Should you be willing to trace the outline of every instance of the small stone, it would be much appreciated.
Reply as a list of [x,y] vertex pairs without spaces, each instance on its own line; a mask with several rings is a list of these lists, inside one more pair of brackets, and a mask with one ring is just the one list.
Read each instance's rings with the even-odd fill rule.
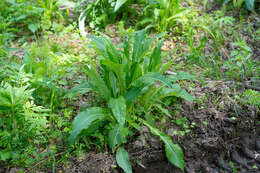
[[171,137],[172,137],[176,134],[175,133],[177,130],[173,128],[169,128],[171,129],[168,129],[167,134]]
[[140,135],[137,140],[136,140],[134,144],[134,148],[142,148],[147,146],[147,143],[144,135]]

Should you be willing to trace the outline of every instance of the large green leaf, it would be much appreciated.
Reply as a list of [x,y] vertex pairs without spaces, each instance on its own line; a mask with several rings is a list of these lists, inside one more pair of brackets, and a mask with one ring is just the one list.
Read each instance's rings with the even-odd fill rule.
[[73,143],[77,137],[81,132],[82,130],[87,129],[89,128],[94,121],[99,120],[103,120],[105,117],[104,111],[102,108],[96,107],[92,107],[81,113],[77,115],[73,122],[72,126],[72,130],[70,134],[69,141],[71,143]]
[[119,96],[121,97],[114,99],[116,98],[110,98],[109,103],[108,101],[108,106],[112,111],[113,115],[119,124],[123,126],[125,124],[126,110],[126,102],[123,96]]
[[116,76],[114,74],[112,71],[109,71],[109,79],[110,87],[112,91],[113,95],[113,97],[117,97],[117,95],[119,91],[119,87]]
[[106,52],[106,43],[104,39],[100,37],[97,37],[92,35],[88,35],[88,38],[90,38],[92,42],[96,47],[99,52],[100,53],[102,54],[100,55],[107,55]]
[[153,134],[159,136],[162,141],[164,142],[165,146],[166,155],[169,161],[174,165],[178,167],[183,171],[184,171],[184,167],[183,152],[179,145],[175,144],[173,144],[171,138],[167,135],[161,132],[157,129],[153,127],[148,123],[146,121],[142,120],[143,124],[145,124],[150,130]]
[[182,150],[179,145],[175,144],[173,144],[169,136],[165,136],[160,138],[164,141],[165,145],[165,147],[166,155],[169,161],[174,165],[178,167],[183,171],[184,171],[184,165],[183,154]]
[[186,90],[182,89],[181,90],[179,94],[179,98],[180,97],[184,99],[189,101],[193,101],[194,99],[194,97],[189,94]]
[[126,142],[127,129],[122,126],[118,124],[117,125],[116,124],[112,130],[110,130],[109,135],[109,145],[113,150],[117,144],[117,146],[118,146],[123,143]]
[[194,76],[189,74],[189,73],[182,71],[178,71],[176,75],[171,75],[166,78],[172,82],[175,82],[181,80],[187,80],[192,81],[194,80]]
[[117,0],[116,3],[115,7],[114,12],[118,11],[123,4],[127,2],[127,0]]
[[84,94],[92,90],[92,89],[88,82],[82,82],[82,83],[72,88],[67,91],[64,97],[67,98],[72,98],[77,96],[80,95]]
[[128,106],[135,101],[140,94],[142,90],[142,88],[140,87],[135,87],[131,88],[127,91],[126,92],[124,95],[126,102],[127,102],[127,106]]
[[171,96],[180,97],[184,99],[189,101],[193,101],[194,99],[194,97],[193,97],[183,89],[177,84],[175,84],[171,86],[173,87],[171,88],[162,88],[158,94],[157,99],[160,99]]
[[162,83],[163,83],[169,87],[172,87],[171,83],[167,80],[164,76],[157,72],[150,72],[142,76],[135,81],[134,82],[134,86],[150,85],[157,81],[161,82]]
[[103,79],[97,71],[96,67],[93,65],[92,67],[88,69],[87,74],[90,80],[89,85],[90,83],[91,88],[95,89],[95,90],[107,100],[111,97],[111,93],[109,89]]
[[161,54],[161,49],[163,42],[163,40],[161,40],[154,49],[152,54],[150,58],[149,70],[150,72],[155,71],[159,71],[160,68],[162,63]]
[[144,42],[146,39],[146,32],[145,30],[141,30],[137,32],[136,32],[134,37],[133,48],[132,57],[132,61],[137,62],[138,62],[141,57],[142,59],[142,56],[145,52],[144,47],[143,49],[144,43]]
[[26,88],[29,86],[19,87],[21,88],[13,87],[8,84],[4,84],[6,85],[2,87],[4,88],[0,88],[0,109],[7,110],[17,110],[19,111],[22,106],[31,98],[31,95],[33,91]]
[[118,148],[116,155],[116,160],[119,166],[123,169],[125,173],[132,173],[131,163],[130,162],[128,153],[123,147],[119,147],[121,148]]
[[245,3],[246,7],[249,11],[253,11],[254,9],[254,0],[246,0]]

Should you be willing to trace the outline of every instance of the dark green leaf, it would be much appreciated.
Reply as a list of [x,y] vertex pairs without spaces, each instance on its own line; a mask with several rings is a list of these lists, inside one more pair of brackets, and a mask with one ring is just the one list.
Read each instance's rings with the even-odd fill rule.
[[169,161],[174,165],[178,167],[183,171],[184,171],[184,167],[183,152],[181,148],[177,144],[173,144],[171,138],[167,135],[161,132],[156,128],[153,127],[143,120],[142,121],[150,130],[153,134],[159,136],[162,141],[164,142],[165,146],[166,155]]
[[77,137],[81,132],[84,129],[88,129],[92,123],[93,122],[97,120],[103,120],[105,117],[104,111],[102,108],[96,107],[92,107],[81,113],[77,115],[73,122],[72,127],[72,131],[71,131],[69,139],[70,143],[73,143]]
[[163,40],[161,40],[154,49],[152,54],[150,58],[149,71],[150,72],[155,71],[159,71],[160,68],[162,63],[161,54],[161,49],[163,42]]
[[125,99],[127,103],[127,105],[128,105],[134,102],[140,94],[142,90],[142,88],[140,87],[134,87],[130,89],[124,94]]
[[126,110],[126,102],[123,96],[119,96],[121,97],[115,99],[113,98],[110,99],[108,103],[108,107],[112,110],[113,115],[119,124],[123,126],[125,124]]
[[88,69],[87,73],[90,80],[90,83],[89,81],[91,88],[93,88],[94,89],[107,100],[111,97],[111,93],[109,89],[104,81],[97,71],[96,67],[94,66],[89,69]]
[[147,86],[152,84],[156,81],[158,81],[162,83],[163,83],[169,87],[172,87],[171,83],[162,75],[159,73],[155,72],[152,72],[148,73],[137,79],[134,83],[135,86],[141,86],[143,84],[147,85]]
[[110,130],[109,135],[109,145],[113,150],[117,144],[117,146],[118,146],[123,143],[126,142],[127,129],[122,126],[118,124],[117,125],[116,124],[112,130]]

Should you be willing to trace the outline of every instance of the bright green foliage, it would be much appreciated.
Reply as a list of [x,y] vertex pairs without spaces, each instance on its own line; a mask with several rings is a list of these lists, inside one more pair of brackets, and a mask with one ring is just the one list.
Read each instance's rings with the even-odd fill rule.
[[123,169],[125,173],[132,173],[131,162],[130,164],[128,153],[124,148],[120,147],[121,148],[118,148],[116,155],[116,159],[119,166]]
[[260,109],[260,92],[249,89],[245,91],[242,96],[243,98],[243,102],[252,106],[258,106]]
[[139,21],[137,25],[147,25],[148,23],[148,27],[152,26],[153,27],[158,31],[162,32],[163,31],[171,30],[174,26],[176,26],[178,21],[182,22],[182,18],[188,13],[187,9],[183,8],[180,3],[180,0],[167,0],[169,1],[162,0],[148,1],[150,0],[146,1],[146,6],[143,12],[144,12],[143,17],[142,15],[143,20]]
[[[171,0],[167,1],[163,0],[137,0],[139,1],[131,0],[117,0],[107,1],[95,0],[92,2],[88,2],[84,12],[83,16],[87,16],[86,20],[88,21],[90,27],[96,29],[103,26],[107,26],[107,24],[116,22],[116,20],[125,19],[127,23],[132,16],[137,16],[138,20],[136,23],[136,28],[143,28],[147,27],[148,28],[152,27],[156,30],[162,32],[162,31],[171,30],[175,26],[176,26],[179,21],[180,24],[185,17],[188,11],[182,7],[179,0]],[[141,11],[141,13],[136,13],[137,9],[131,7],[138,7]]]
[[[134,122],[138,119],[135,114],[136,105],[134,103],[138,102],[138,105],[144,108],[142,114],[150,114],[153,106],[158,106],[163,98],[171,96],[180,97],[189,100],[194,100],[191,96],[177,84],[173,85],[161,74],[168,69],[169,64],[162,65],[161,51],[162,41],[159,41],[152,51],[150,51],[151,44],[160,36],[155,36],[147,39],[145,29],[137,32],[132,36],[125,38],[122,48],[117,48],[108,37],[104,35],[101,37],[90,36],[94,47],[100,56],[99,66],[92,63],[87,66],[87,74],[91,90],[96,91],[107,103],[107,115],[102,112],[103,108],[90,108],[78,115],[73,122],[73,128],[70,137],[70,142],[74,142],[76,138],[81,132],[84,129],[88,130],[91,125],[95,126],[96,120],[108,120],[113,128],[109,131],[109,145],[114,151],[118,146],[117,153],[117,159],[119,166],[123,168],[125,172],[131,172],[131,168],[126,151],[119,146],[126,142],[126,138],[129,134],[130,128],[137,127],[133,124],[140,123],[149,126],[152,132],[160,136],[162,140],[165,144],[167,156],[171,163],[183,169],[183,156],[182,151],[178,145],[172,143],[170,137],[155,128],[144,121]],[[181,75],[176,78],[186,78]],[[157,83],[160,85],[155,85]]]
[[97,120],[103,120],[105,117],[104,110],[101,108],[96,107],[98,108],[92,107],[94,108],[90,108],[85,111],[80,113],[75,119],[73,123],[73,129],[70,136],[70,139],[69,139],[71,143],[74,141],[75,141],[75,139],[83,129],[87,129]]
[[58,8],[58,3],[54,0],[36,0],[38,1],[30,0],[1,0],[0,5],[1,10],[0,13],[0,38],[3,37],[9,41],[13,39],[18,36],[23,36],[22,41],[24,41],[24,39],[32,34],[37,38],[40,32],[49,30],[55,21],[62,22],[63,18],[62,14]]
[[26,50],[25,55],[23,59],[23,63],[25,66],[25,70],[27,73],[31,73],[38,77],[40,79],[46,77],[51,77],[54,75],[55,69],[53,61],[52,63],[50,52],[52,51],[51,48],[47,42],[39,43],[41,42],[38,42],[34,43]]
[[182,149],[178,146],[180,145],[173,144],[171,138],[167,135],[161,132],[157,129],[148,124],[147,122],[143,121],[143,122],[150,130],[153,134],[159,136],[161,140],[165,143],[165,147],[166,155],[169,161],[174,165],[178,167],[183,171],[184,171],[184,167],[183,154]]
[[43,8],[37,7],[36,3],[30,0],[29,1],[25,0],[17,1],[19,0],[8,1],[10,0],[1,0],[0,5],[1,6],[0,17],[1,23],[6,23],[8,24],[8,28],[15,28],[20,25],[21,26],[16,29],[11,30],[13,33],[22,32],[27,30],[31,28],[28,27],[36,24],[37,25],[39,21],[41,13],[43,12]]
[[28,89],[28,86],[14,87],[7,83],[5,84],[2,83],[0,87],[0,113],[1,117],[0,124],[1,129],[0,136],[0,146],[1,150],[0,155],[0,160],[6,161],[11,159],[12,163],[22,159],[23,155],[17,155],[18,153],[22,153],[26,154],[26,150],[30,148],[32,144],[28,147],[28,142],[38,137],[39,141],[36,140],[32,141],[36,143],[44,139],[44,133],[46,126],[47,122],[46,117],[48,110],[40,106],[36,106],[33,102],[32,97],[32,90]]
[[116,99],[112,98],[109,100],[108,105],[108,106],[111,110],[114,116],[118,123],[122,126],[124,126],[125,122],[126,112],[126,104],[125,100],[123,96],[120,96],[120,97]]
[[63,17],[61,12],[58,7],[58,1],[52,0],[37,0],[38,4],[43,10],[43,15],[41,15],[41,21],[40,25],[41,29],[45,31],[46,30],[50,29],[54,21],[55,21],[55,16],[59,22],[61,22],[63,21]]
[[115,11],[115,12],[119,10],[122,5],[128,1],[126,0],[117,0],[116,3],[114,11]]
[[128,129],[123,127],[123,126],[118,124],[113,127],[113,128],[109,133],[109,145],[111,148],[115,148],[116,146],[120,146],[122,144],[126,142],[126,137],[128,134]]
[[137,13],[136,12],[136,10],[131,8],[127,4],[131,5],[132,1],[135,1],[133,0],[92,0],[94,1],[82,0],[84,1],[79,1],[77,5],[76,4],[77,8],[82,8],[83,6],[83,14],[81,17],[87,16],[86,20],[89,24],[89,26],[93,29],[98,29],[106,27],[109,23],[114,23],[116,20],[129,17],[129,15]]
[[252,50],[247,44],[245,40],[241,40],[243,41],[240,41],[232,43],[232,45],[234,48],[231,53],[230,56],[230,58],[224,63],[224,67],[228,68],[228,71],[226,72],[229,78],[230,77],[231,77],[237,80],[242,80],[243,75],[244,71],[240,69],[243,69],[243,64],[244,64],[246,69],[246,73],[247,73],[245,77],[249,76],[253,76],[255,72],[257,73],[259,62],[255,62],[250,59],[252,55]]
[[32,90],[27,90],[28,87],[21,87],[19,88],[13,87],[8,84],[5,85],[1,87],[3,87],[4,88],[0,88],[0,109],[9,112],[15,112],[22,108],[23,105],[28,101],[31,96],[32,92]]

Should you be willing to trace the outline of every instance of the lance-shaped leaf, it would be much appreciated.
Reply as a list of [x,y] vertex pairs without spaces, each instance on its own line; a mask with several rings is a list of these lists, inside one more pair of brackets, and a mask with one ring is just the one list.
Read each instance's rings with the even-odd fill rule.
[[157,72],[150,72],[146,74],[141,77],[140,77],[135,81],[134,81],[133,85],[136,86],[146,85],[147,86],[152,84],[157,81],[161,82],[162,83],[163,83],[169,87],[172,87],[171,83],[167,80],[164,76]]
[[123,147],[119,147],[121,148],[118,148],[116,155],[116,160],[119,166],[123,169],[125,173],[132,173],[131,163],[130,162],[128,153]]
[[128,106],[135,101],[140,94],[142,90],[142,87],[132,87],[134,88],[130,88],[129,91],[128,89],[124,95],[126,101]]
[[81,113],[77,115],[73,122],[72,129],[71,134],[70,132],[69,142],[72,143],[74,142],[77,137],[81,132],[82,130],[87,129],[89,128],[94,121],[99,120],[103,120],[105,117],[104,111],[102,108],[96,107],[92,107]]
[[193,101],[194,99],[194,97],[193,97],[183,89],[177,84],[172,85],[172,88],[162,88],[158,94],[158,98],[156,99],[160,99],[170,96],[180,97],[184,99],[189,101]]
[[165,146],[166,155],[169,161],[174,165],[178,167],[183,171],[184,171],[184,167],[183,152],[179,145],[175,144],[173,144],[171,138],[167,135],[161,132],[157,129],[153,127],[148,123],[146,121],[142,120],[142,121],[150,130],[153,134],[159,136],[162,141],[164,142]]
[[110,130],[109,135],[109,145],[113,150],[117,144],[117,146],[118,146],[123,143],[126,142],[126,137],[128,132],[127,128],[125,128],[122,126],[118,124],[117,125],[116,124],[112,130]]
[[89,78],[90,82],[89,82],[91,89],[92,87],[94,91],[95,90],[107,100],[111,97],[111,93],[109,89],[101,76],[98,72],[95,66],[94,66],[90,68],[89,68],[87,72],[87,74]]
[[78,85],[77,85],[69,90],[67,92],[64,97],[67,98],[72,98],[77,96],[80,95],[84,94],[92,90],[92,89],[90,85],[88,82],[84,82],[82,83]]
[[108,107],[112,110],[113,115],[119,124],[123,126],[125,122],[126,112],[126,102],[123,96],[119,96],[121,97],[114,99],[116,98],[111,98],[108,103]]

